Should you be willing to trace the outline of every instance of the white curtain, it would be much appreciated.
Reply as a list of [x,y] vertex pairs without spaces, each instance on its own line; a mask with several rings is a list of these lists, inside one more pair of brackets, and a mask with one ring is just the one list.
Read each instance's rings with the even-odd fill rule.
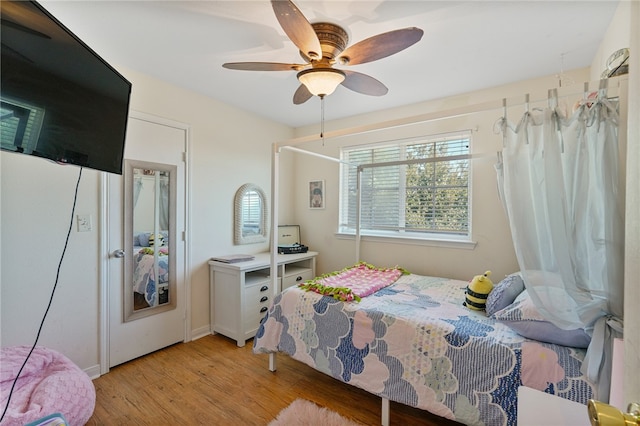
[[133,181],[133,199],[134,199],[133,203],[134,207],[136,206],[140,195],[140,193],[143,187],[142,176],[140,176],[136,174],[134,174]]
[[166,176],[161,177],[160,183],[159,204],[159,225],[161,230],[169,230],[169,188],[170,190],[169,182],[169,178]]
[[566,118],[553,99],[545,110],[527,111],[516,126],[502,120],[504,147],[497,165],[499,190],[508,216],[518,262],[527,288],[535,305],[548,320],[563,329],[583,328],[593,336],[582,370],[598,385],[598,399],[608,400],[610,366],[611,338],[621,336],[623,312],[624,193],[619,168],[616,103],[606,98],[606,89],[601,88],[595,100],[584,99],[572,115]]

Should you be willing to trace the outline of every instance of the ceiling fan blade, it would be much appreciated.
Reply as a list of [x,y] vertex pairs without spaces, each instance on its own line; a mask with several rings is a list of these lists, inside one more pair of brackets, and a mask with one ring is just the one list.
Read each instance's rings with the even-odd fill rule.
[[420,29],[415,27],[411,27],[403,29],[396,30],[380,34],[361,41],[347,48],[340,56],[338,60],[343,60],[346,64],[353,65],[371,62],[397,53],[405,49],[419,41],[422,37],[424,32]]
[[319,59],[322,55],[322,51],[320,42],[312,26],[306,18],[292,2],[288,0],[271,0],[272,6],[276,16],[281,26],[287,35],[303,54],[313,59]]
[[388,93],[388,88],[383,83],[372,77],[365,74],[347,70],[341,70],[346,74],[346,78],[341,84],[345,87],[351,90],[362,94],[374,96],[381,96]]
[[16,22],[2,18],[1,22],[3,26],[10,27],[24,32],[38,37],[48,39],[52,38],[48,35],[43,33]]
[[225,63],[222,65],[224,68],[236,70],[259,71],[298,71],[302,69],[308,65],[304,64],[290,64],[282,63],[260,62],[235,62],[233,63]]
[[301,84],[298,88],[294,94],[293,101],[294,104],[297,105],[301,104],[305,102],[311,98],[313,96],[308,90],[304,84]]

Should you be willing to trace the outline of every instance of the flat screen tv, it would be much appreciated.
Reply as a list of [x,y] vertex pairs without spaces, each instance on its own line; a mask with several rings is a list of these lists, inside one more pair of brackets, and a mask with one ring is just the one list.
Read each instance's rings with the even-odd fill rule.
[[39,4],[33,1],[10,1],[0,0],[1,24],[0,100],[1,104],[0,137],[2,150],[41,157],[55,162],[75,165],[122,175],[125,136],[131,90],[131,83],[127,80]]

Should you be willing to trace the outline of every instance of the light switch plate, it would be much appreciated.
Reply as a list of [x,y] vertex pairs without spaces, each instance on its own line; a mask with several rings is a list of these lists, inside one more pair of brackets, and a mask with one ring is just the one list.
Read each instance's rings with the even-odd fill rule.
[[90,214],[81,214],[77,215],[77,226],[78,232],[88,232],[92,230],[92,218]]

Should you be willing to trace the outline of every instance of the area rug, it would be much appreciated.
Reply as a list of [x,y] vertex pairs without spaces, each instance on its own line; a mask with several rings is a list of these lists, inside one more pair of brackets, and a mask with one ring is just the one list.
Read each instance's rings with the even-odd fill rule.
[[297,399],[286,408],[281,411],[275,419],[268,424],[268,426],[361,426],[361,425],[345,418],[337,413],[326,408],[320,407],[312,402],[302,399]]

